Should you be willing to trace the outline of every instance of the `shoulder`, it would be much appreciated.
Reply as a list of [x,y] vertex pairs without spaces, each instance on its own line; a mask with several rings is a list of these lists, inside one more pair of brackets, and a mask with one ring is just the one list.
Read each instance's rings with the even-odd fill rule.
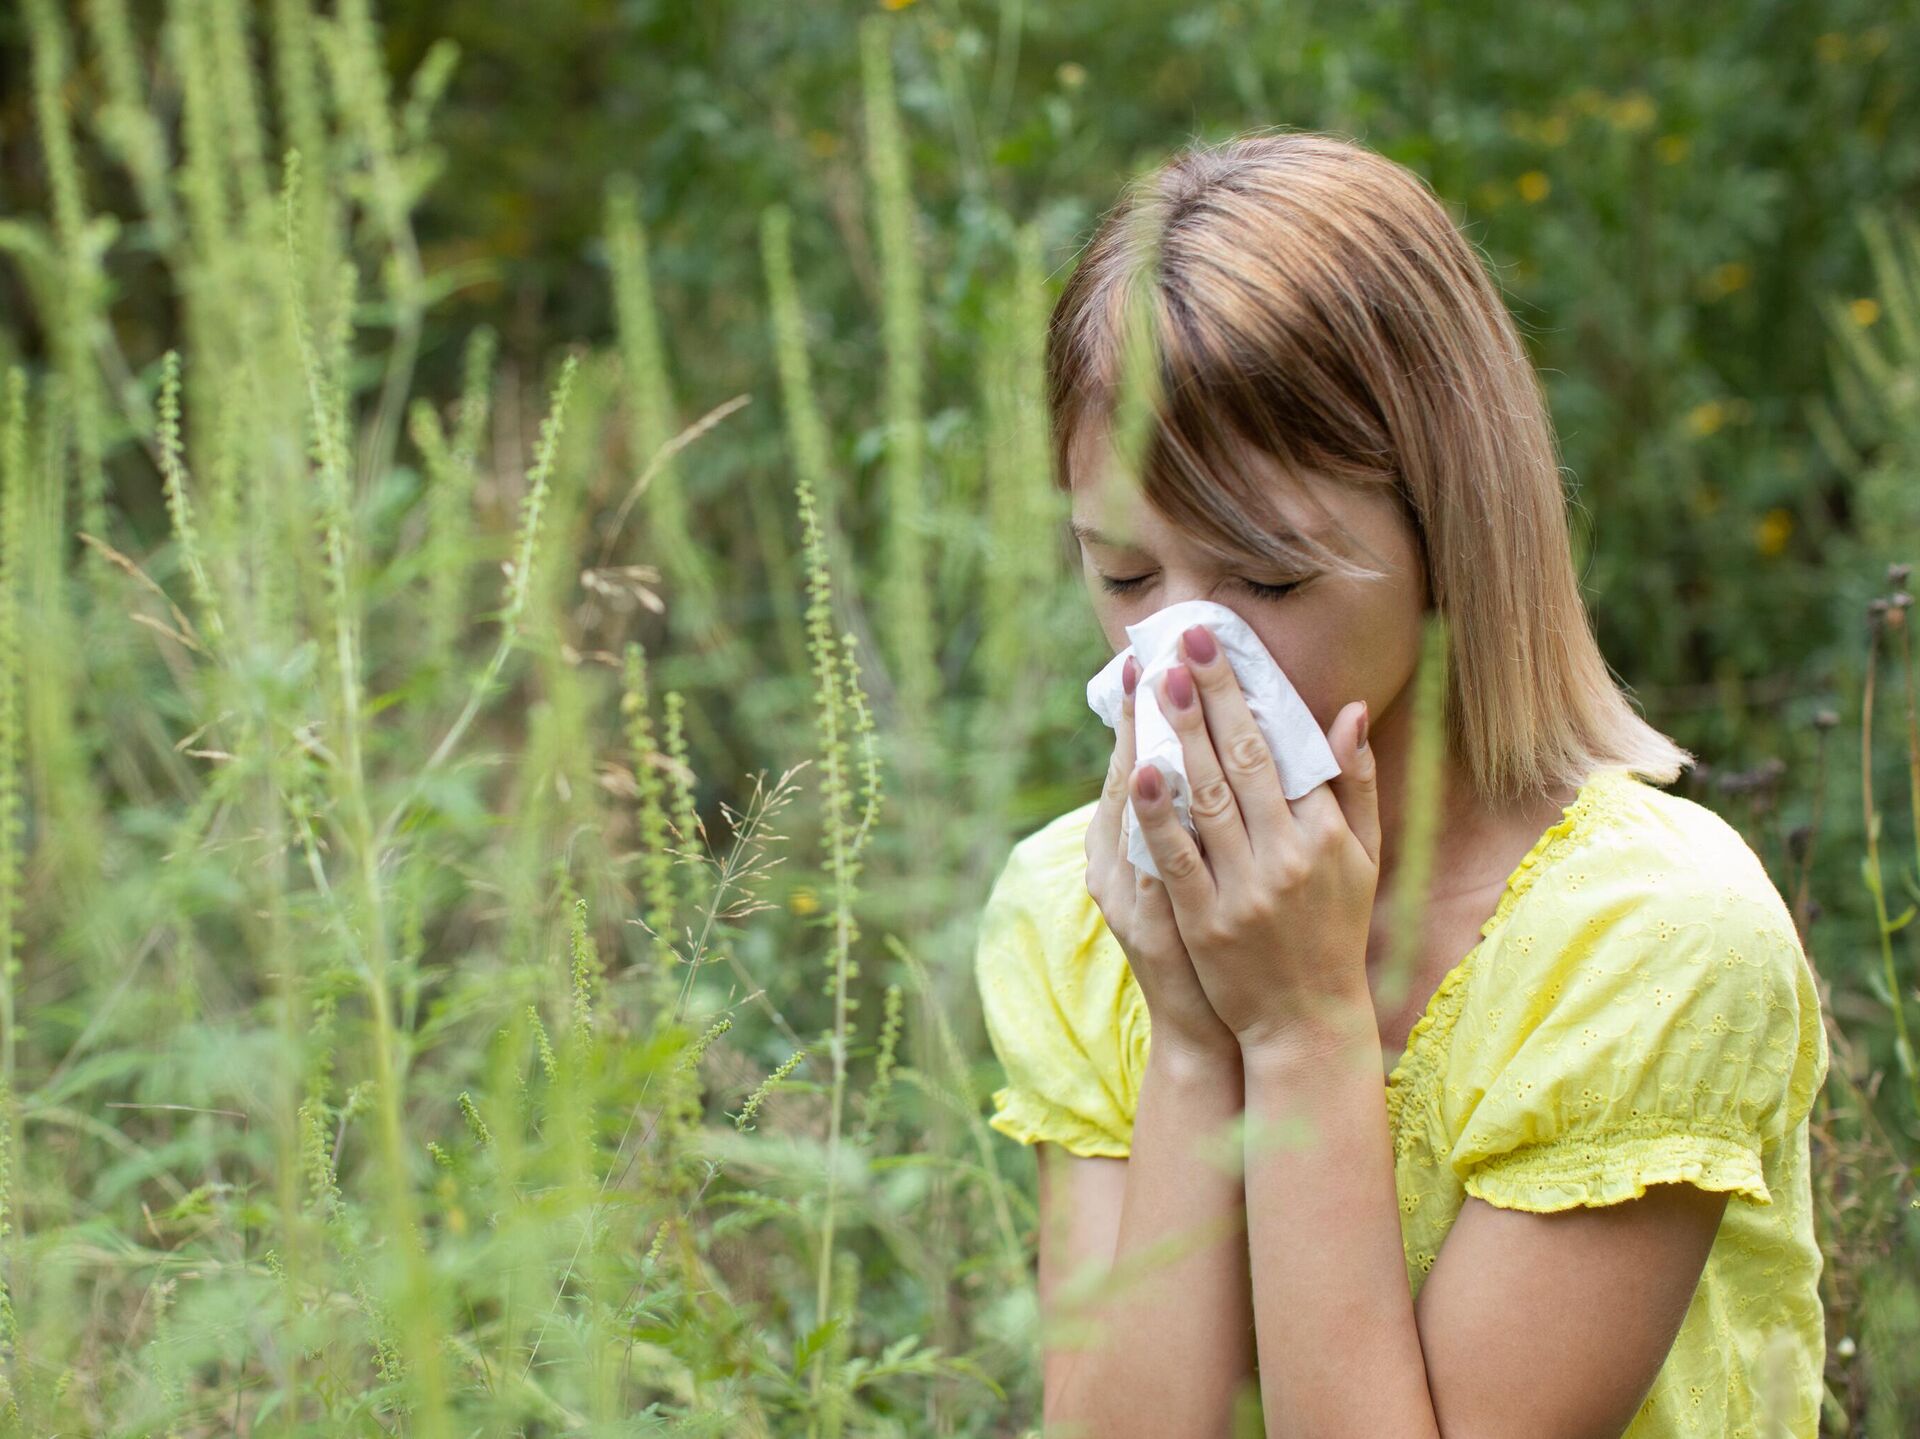
[[1815,978],[1787,905],[1759,856],[1735,827],[1706,806],[1624,775],[1605,784],[1564,845],[1549,854],[1477,969],[1461,1035],[1486,1084],[1497,1069],[1543,1082],[1574,1112],[1612,1095],[1635,1121],[1677,1108],[1690,1120],[1708,1121],[1713,1103],[1737,1104],[1741,1125],[1755,1130],[1803,1118],[1826,1073],[1828,1055]]
[[1082,957],[1105,923],[1085,886],[1085,837],[1097,800],[1061,814],[1014,842],[990,889],[981,918],[978,963],[984,975],[1011,962],[1026,968],[1057,969]]
[[1631,943],[1647,964],[1733,948],[1764,959],[1781,979],[1806,962],[1792,913],[1760,857],[1737,828],[1709,807],[1626,774],[1613,774],[1596,784],[1592,803],[1560,852],[1551,855],[1513,915],[1522,938],[1530,930],[1547,929],[1555,942],[1576,952]]
[[1623,851],[1663,863],[1670,872],[1694,885],[1768,912],[1791,928],[1791,916],[1763,862],[1740,831],[1718,812],[1696,801],[1630,776],[1614,780],[1609,792],[1612,820],[1601,831]]
[[1626,776],[1604,784],[1524,881],[1526,890],[1473,967],[1471,988],[1452,1036],[1442,1097],[1452,1167],[1473,1195],[1507,1207],[1549,1210],[1635,1197],[1650,1183],[1684,1179],[1769,1205],[1778,1145],[1806,1119],[1827,1072],[1829,1055],[1815,980],[1788,909],[1758,855],[1732,825],[1705,806]]
[[1036,865],[1055,867],[1076,862],[1084,867],[1086,833],[1099,803],[1096,799],[1058,815],[1014,843],[1010,852],[1007,868],[1011,870]]
[[1085,838],[1097,801],[1063,813],[1014,843],[985,903],[975,954],[976,983],[988,1038],[1008,1080],[996,1093],[991,1126],[1025,1143],[1051,1139],[1075,1154],[1124,1157],[1129,1151],[1132,1118],[1148,1040],[1149,1020],[1129,966],[1086,887]]
[[1085,836],[1097,801],[1059,815],[1014,842],[990,888],[983,918],[983,928],[1017,918],[1044,927],[1067,919],[1092,900],[1085,892]]

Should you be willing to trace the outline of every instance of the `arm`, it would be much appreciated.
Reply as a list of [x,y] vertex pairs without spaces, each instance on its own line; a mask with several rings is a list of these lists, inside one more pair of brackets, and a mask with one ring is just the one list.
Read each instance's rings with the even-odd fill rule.
[[[1329,735],[1341,773],[1290,802],[1236,682],[1202,628],[1180,641],[1204,702],[1204,717],[1168,690],[1187,761],[1199,842],[1179,824],[1152,769],[1133,779],[1133,797],[1163,884],[1191,964],[1213,1010],[1238,1040],[1246,1083],[1245,1188],[1264,1415],[1269,1433],[1292,1438],[1380,1434],[1398,1439],[1616,1439],[1656,1377],[1697,1287],[1725,1200],[1679,1195],[1625,1199],[1612,1215],[1490,1214],[1482,1202],[1459,1213],[1416,1305],[1406,1273],[1380,1045],[1365,964],[1381,855],[1375,752],[1365,744],[1365,703],[1344,707]],[[1818,1084],[1819,1031],[1796,1022],[1816,1005],[1770,1002],[1763,990],[1812,993],[1798,938],[1771,943],[1750,963],[1777,967],[1756,978],[1732,942],[1701,921],[1698,899],[1678,892],[1670,912],[1642,910],[1637,960],[1673,965],[1653,1001],[1660,1013],[1612,1043],[1630,1117],[1658,1107],[1669,1086],[1700,1088],[1684,1057],[1705,1043],[1660,1045],[1664,1036],[1728,1031],[1756,1085],[1717,1100],[1747,1135],[1779,1104],[1785,1079],[1772,1055],[1802,1059],[1801,1096]],[[1737,1188],[1767,1203],[1750,1144],[1744,1163],[1703,1171],[1702,1191]],[[1740,944],[1761,943],[1785,911],[1774,893],[1735,932]],[[1480,1140],[1502,1154],[1531,1141],[1494,1129]],[[1670,1118],[1681,1149],[1698,1110],[1682,1104]],[[1718,964],[1676,960],[1680,934]],[[1570,942],[1555,957],[1586,959],[1593,946]],[[1728,1025],[1726,1015],[1759,1012],[1768,1022]],[[1710,894],[1711,914],[1725,915],[1724,895]],[[1615,977],[1639,967],[1623,953]]]
[[[1179,1055],[1169,1046],[1150,1047],[1135,1119],[1130,1158],[1122,1163],[1118,1218],[1074,1212],[1071,1217],[1077,1239],[1058,1247],[1049,1235],[1054,1195],[1042,1192],[1041,1302],[1049,1317],[1098,1324],[1089,1347],[1073,1352],[1048,1346],[1043,1424],[1048,1435],[1214,1439],[1228,1431],[1238,1393],[1253,1380],[1253,1316],[1244,1226],[1243,1186],[1236,1161],[1220,1169],[1221,1135],[1243,1108],[1243,1078],[1238,1061],[1209,1062]],[[1060,1295],[1066,1262],[1091,1252],[1100,1266],[1100,1292],[1085,1301]],[[1118,1238],[1101,1254],[1096,1230]],[[1075,1198],[1093,1185],[1075,1183]]]
[[[1365,1433],[1471,1439],[1618,1439],[1649,1390],[1686,1314],[1728,1196],[1682,1184],[1657,1184],[1641,1198],[1611,1206],[1543,1214],[1508,1211],[1469,1197],[1414,1303],[1404,1267],[1379,1040],[1373,1024],[1357,1022],[1321,1046],[1243,1052],[1249,1122],[1246,1197],[1262,1391],[1269,1435],[1292,1439]],[[1280,1121],[1303,1125],[1307,1139],[1256,1154],[1254,1127]]]

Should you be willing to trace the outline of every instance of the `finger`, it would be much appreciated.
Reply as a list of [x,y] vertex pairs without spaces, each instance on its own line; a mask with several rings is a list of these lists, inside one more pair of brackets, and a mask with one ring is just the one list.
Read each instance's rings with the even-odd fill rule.
[[1367,742],[1368,708],[1362,701],[1343,708],[1329,733],[1329,742],[1342,773],[1315,790],[1328,789],[1338,802],[1346,823],[1378,869],[1381,852],[1381,826],[1378,807],[1377,774],[1373,749]]
[[1180,934],[1170,895],[1161,879],[1143,869],[1135,869],[1133,921],[1135,932],[1144,936],[1167,937],[1157,942],[1164,948],[1168,941],[1179,941]]
[[1199,842],[1216,881],[1222,888],[1243,883],[1250,871],[1254,853],[1239,804],[1219,761],[1195,680],[1186,665],[1174,665],[1160,679],[1160,706],[1181,743],[1189,788],[1189,811]]
[[1089,862],[1103,863],[1120,852],[1121,812],[1127,801],[1127,780],[1132,768],[1133,723],[1132,716],[1131,680],[1137,673],[1137,664],[1130,656],[1123,670],[1123,682],[1126,686],[1120,723],[1115,727],[1114,746],[1101,797],[1089,826],[1085,843]]
[[1194,839],[1176,818],[1166,783],[1155,767],[1146,764],[1135,769],[1130,784],[1136,810],[1161,883],[1166,889],[1175,915],[1200,915],[1208,913],[1216,894],[1215,882]]
[[1248,856],[1257,857],[1258,845],[1252,836],[1266,836],[1286,844],[1293,835],[1294,822],[1272,749],[1254,717],[1229,659],[1205,626],[1194,626],[1180,636],[1181,658],[1196,682],[1201,708],[1219,766],[1237,804]]
[[1117,737],[1116,760],[1123,789],[1122,797],[1116,803],[1116,833],[1113,852],[1122,860],[1127,860],[1127,843],[1122,812],[1126,803],[1125,788],[1136,764],[1135,696],[1140,670],[1138,663],[1130,657],[1123,674],[1122,723]]

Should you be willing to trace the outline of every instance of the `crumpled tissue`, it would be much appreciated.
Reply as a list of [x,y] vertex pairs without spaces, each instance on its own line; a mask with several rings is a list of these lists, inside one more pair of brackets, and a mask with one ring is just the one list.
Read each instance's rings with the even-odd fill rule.
[[[1125,628],[1130,643],[1087,683],[1087,703],[1109,727],[1118,730],[1125,698],[1122,673],[1129,654],[1143,667],[1134,695],[1135,761],[1159,769],[1181,825],[1198,838],[1190,814],[1191,796],[1181,739],[1159,706],[1159,679],[1179,661],[1179,634],[1196,623],[1206,626],[1231,664],[1252,715],[1275,757],[1286,799],[1294,801],[1341,772],[1322,729],[1261,640],[1236,612],[1210,600],[1189,600],[1168,606]],[[1122,818],[1129,861],[1140,871],[1160,877],[1129,796]]]

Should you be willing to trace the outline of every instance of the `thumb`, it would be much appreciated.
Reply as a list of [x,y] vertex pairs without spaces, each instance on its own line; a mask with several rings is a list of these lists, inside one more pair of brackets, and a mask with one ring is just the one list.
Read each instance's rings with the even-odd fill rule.
[[1342,710],[1332,728],[1329,742],[1342,772],[1328,782],[1343,811],[1347,824],[1377,867],[1381,854],[1381,832],[1377,796],[1377,770],[1374,751],[1370,745],[1363,746],[1365,727],[1369,717],[1365,702],[1355,702]]

